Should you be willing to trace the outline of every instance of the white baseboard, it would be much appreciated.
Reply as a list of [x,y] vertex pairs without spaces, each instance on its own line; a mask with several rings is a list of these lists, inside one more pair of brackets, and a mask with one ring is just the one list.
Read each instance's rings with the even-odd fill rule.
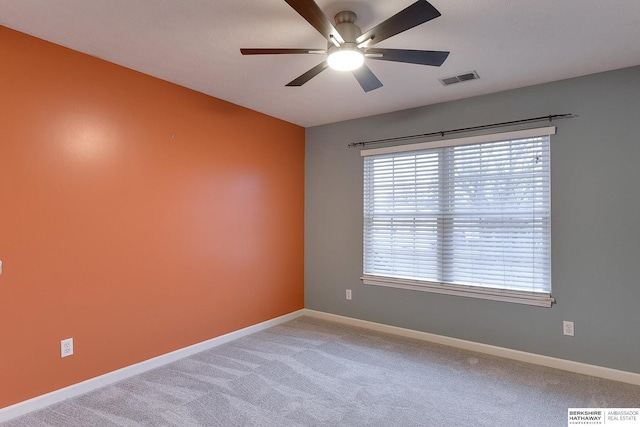
[[16,404],[0,409],[0,423],[46,407],[70,398],[78,396],[97,389],[145,372],[214,347],[227,343],[234,340],[272,327],[304,315],[304,309],[294,312],[196,344],[132,365],[108,373]]
[[640,374],[567,360],[531,353],[469,341],[408,329],[337,315],[308,309],[304,309],[303,314],[308,316],[392,334],[435,343],[524,362],[562,370],[640,386]]

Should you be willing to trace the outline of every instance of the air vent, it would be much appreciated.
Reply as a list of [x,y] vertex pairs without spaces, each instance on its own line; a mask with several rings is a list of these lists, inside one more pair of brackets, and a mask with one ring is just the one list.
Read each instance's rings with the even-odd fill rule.
[[456,76],[450,77],[440,78],[439,81],[445,86],[465,81],[479,79],[479,77],[476,71],[469,71],[471,72],[464,73]]

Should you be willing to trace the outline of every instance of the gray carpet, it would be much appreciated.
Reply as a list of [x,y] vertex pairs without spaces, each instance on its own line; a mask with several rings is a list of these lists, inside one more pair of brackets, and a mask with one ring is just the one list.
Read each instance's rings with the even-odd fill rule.
[[568,407],[640,407],[640,387],[507,360],[306,317],[292,321],[195,355],[93,392],[66,401],[2,424],[2,427],[67,426],[416,426],[566,426]]

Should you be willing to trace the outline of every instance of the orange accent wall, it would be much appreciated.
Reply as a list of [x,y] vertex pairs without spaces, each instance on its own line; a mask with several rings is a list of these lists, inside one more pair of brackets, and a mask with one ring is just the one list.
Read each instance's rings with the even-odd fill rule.
[[[184,88],[0,26],[0,256],[4,270],[0,277],[0,408],[302,308],[303,287],[304,128]],[[75,355],[60,359],[60,340],[73,336]],[[212,76],[211,85],[225,85],[224,76]]]

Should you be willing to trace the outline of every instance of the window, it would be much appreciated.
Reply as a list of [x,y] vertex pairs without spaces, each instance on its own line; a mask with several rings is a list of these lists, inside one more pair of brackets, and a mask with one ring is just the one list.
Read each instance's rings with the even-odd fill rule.
[[362,278],[365,284],[390,286],[550,307],[554,300],[551,296],[550,135],[555,133],[555,127],[522,131],[367,150],[363,150],[364,163],[364,270]]

